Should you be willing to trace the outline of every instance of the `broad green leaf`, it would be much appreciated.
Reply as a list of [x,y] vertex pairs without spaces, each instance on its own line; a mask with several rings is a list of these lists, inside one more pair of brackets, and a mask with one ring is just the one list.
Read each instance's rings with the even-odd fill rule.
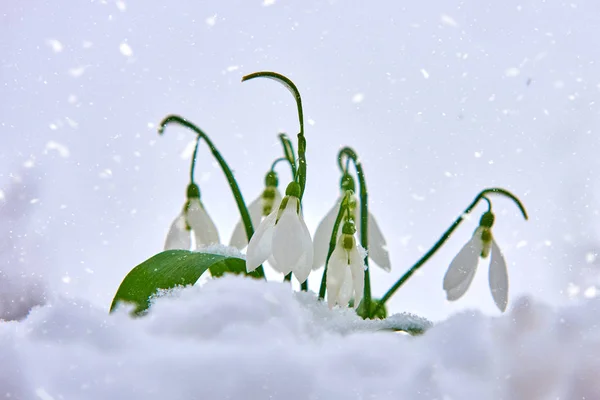
[[214,254],[193,252],[185,250],[169,250],[158,254],[143,262],[130,271],[122,282],[112,302],[110,312],[114,310],[118,302],[129,302],[135,305],[135,313],[140,314],[150,306],[150,298],[161,289],[169,289],[179,286],[194,284],[208,268],[219,276],[226,272],[241,273],[245,271],[245,263],[243,259]]

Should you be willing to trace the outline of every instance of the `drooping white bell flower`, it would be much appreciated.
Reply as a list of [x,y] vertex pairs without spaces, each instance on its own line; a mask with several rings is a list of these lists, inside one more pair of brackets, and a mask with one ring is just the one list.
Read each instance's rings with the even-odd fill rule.
[[362,300],[364,287],[365,265],[364,260],[365,252],[357,243],[353,233],[356,231],[353,224],[346,223],[328,263],[326,283],[327,287],[327,300],[329,308],[333,308],[336,304],[346,308],[352,296],[354,299],[354,308],[357,309]]
[[[324,265],[328,254],[330,240],[335,221],[345,194],[345,190],[343,190],[342,195],[339,197],[334,206],[320,223],[315,232],[314,239],[314,254],[313,269],[318,269]],[[373,215],[369,212],[368,221],[368,257],[377,265],[387,272],[391,271],[391,265],[388,251],[386,245],[386,241]],[[351,213],[356,223],[357,231],[357,237],[360,238],[360,225],[361,217],[356,205],[358,201],[354,195],[350,203]]]
[[247,272],[253,271],[267,259],[272,259],[274,268],[287,275],[292,271],[300,283],[305,282],[311,271],[313,260],[313,249],[310,234],[300,212],[300,203],[299,199],[300,189],[298,183],[292,182],[286,190],[286,194],[279,207],[271,212],[260,224],[249,242],[246,257]]
[[491,252],[491,259],[489,269],[489,284],[492,296],[496,305],[503,313],[506,309],[508,301],[508,276],[506,262],[503,255],[493,237],[491,230],[494,220],[494,216],[491,212],[487,212],[481,217],[480,225],[475,231],[472,237],[459,252],[452,261],[444,277],[443,286],[449,301],[454,301],[463,296],[468,289],[474,277],[480,258],[487,258]]
[[[277,175],[272,171],[267,174],[265,181],[266,185],[265,189],[259,197],[250,203],[248,210],[253,226],[258,227],[263,217],[268,216],[273,210],[278,208],[281,202],[282,198],[281,194],[277,188]],[[229,245],[240,249],[240,250],[247,246],[248,242],[244,224],[242,220],[239,220],[235,227]]]
[[199,188],[193,183],[188,186],[188,198],[180,214],[176,217],[169,230],[165,243],[165,250],[178,249],[190,250],[192,247],[191,235],[193,235],[195,240],[195,248],[208,245],[220,243],[217,229],[214,223],[205,210],[199,196]]

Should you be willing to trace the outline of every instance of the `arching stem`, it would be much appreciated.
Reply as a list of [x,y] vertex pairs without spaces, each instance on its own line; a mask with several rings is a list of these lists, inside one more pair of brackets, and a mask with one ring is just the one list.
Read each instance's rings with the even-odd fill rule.
[[300,201],[302,198],[304,193],[306,182],[306,140],[304,134],[304,127],[302,101],[299,91],[294,83],[288,78],[276,72],[264,71],[247,75],[242,78],[242,82],[261,77],[273,79],[286,86],[293,95],[296,101],[300,128],[297,138],[298,138],[298,164],[296,176],[296,182],[298,182],[300,186]]
[[[361,246],[368,252],[369,247],[368,238],[368,218],[369,214],[368,209],[368,195],[365,176],[362,166],[355,151],[349,147],[343,147],[338,154],[338,164],[341,170],[347,172],[347,169],[343,169],[343,156],[345,156],[352,160],[355,167],[357,176],[359,183],[360,211],[360,236]],[[365,280],[363,300],[363,306],[365,310],[365,315],[369,316],[371,307],[371,296],[370,273],[368,266],[368,255],[364,260],[366,268],[365,273]]]
[[195,183],[194,180],[194,175],[195,167],[197,159],[197,154],[201,136],[197,135],[196,143],[195,146],[192,158],[192,160],[190,168],[190,183]]
[[517,205],[526,221],[528,216],[524,206],[518,198],[511,193],[504,189],[498,188],[488,188],[478,194],[473,201],[457,219],[453,223],[449,228],[427,253],[412,266],[386,293],[381,299],[377,306],[371,315],[376,315],[377,312],[389,299],[424,263],[428,261],[447,240],[464,219],[466,215],[470,213],[482,199],[488,201],[488,209],[491,210],[491,203],[486,196],[488,194],[498,194],[509,198]]
[[281,142],[285,156],[290,166],[293,180],[296,180],[297,171],[295,154],[293,146],[288,136],[284,133],[280,133],[278,136]]
[[[225,175],[231,189],[240,213],[241,218],[244,224],[248,240],[249,241],[254,232],[250,216],[239,187],[235,179],[231,170],[221,155],[208,136],[202,130],[192,123],[181,117],[176,115],[168,115],[159,125],[158,133],[162,135],[167,125],[173,123],[180,125],[192,130],[207,143],[213,155],[219,164]],[[265,277],[262,265],[253,272],[247,275],[263,278]]]
[[280,157],[273,161],[273,162],[271,166],[270,171],[273,172],[275,171],[275,168],[278,163],[284,161],[288,161],[286,157]]

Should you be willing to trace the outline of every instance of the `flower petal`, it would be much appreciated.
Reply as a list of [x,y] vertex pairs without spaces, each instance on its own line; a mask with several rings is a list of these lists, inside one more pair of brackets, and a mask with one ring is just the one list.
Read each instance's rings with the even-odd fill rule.
[[509,286],[507,268],[505,260],[495,240],[492,240],[491,249],[491,259],[489,273],[489,283],[492,295],[496,305],[503,313],[506,309],[508,300],[508,288]]
[[292,270],[291,266],[286,267],[288,268],[283,268],[278,264],[277,263],[272,255],[268,257],[268,261],[269,265],[276,271],[281,273],[285,275],[287,275],[292,272]]
[[447,298],[450,302],[456,300],[464,295],[473,280],[483,245],[477,230],[475,234],[460,251],[450,264],[449,268],[444,277],[443,287],[447,294]]
[[173,222],[171,226],[167,235],[164,247],[165,250],[179,249],[188,250],[191,248],[191,232],[187,228],[185,217],[183,214],[179,214]]
[[246,254],[246,264],[247,272],[250,272],[254,270],[266,260],[272,253],[272,243],[274,230],[274,226],[277,215],[277,208],[262,221],[254,233],[248,245],[248,248]]
[[332,209],[330,210],[319,224],[315,232],[313,243],[314,255],[312,268],[315,270],[323,266],[324,266],[329,249],[329,244],[332,232],[340,206],[343,197],[339,197]]
[[338,302],[340,290],[344,282],[345,275],[345,271],[347,268],[347,259],[346,253],[342,246],[338,242],[330,259],[327,270],[326,278],[327,296],[327,300],[329,308],[333,308]]
[[200,200],[201,199],[193,198],[189,200],[190,203],[187,212],[187,221],[192,230],[196,240],[196,248],[207,245],[219,243],[219,238],[217,228],[212,220],[205,210]]
[[[233,232],[230,242],[229,246],[235,247],[241,250],[248,245],[248,241],[244,225],[242,220],[240,219],[236,225]],[[252,202],[248,207],[248,209],[253,226],[256,229],[260,223],[262,218],[262,209],[263,205],[262,196],[260,196]]]
[[369,257],[374,261],[374,263],[387,272],[391,272],[391,265],[388,251],[386,245],[386,241],[373,215],[369,212],[368,235],[368,240],[369,246],[368,253]]
[[304,233],[297,210],[298,204],[298,200],[295,196],[290,196],[285,208],[281,214],[278,221],[275,226],[273,236],[272,249],[272,253],[277,264],[282,268],[293,267],[297,264],[305,251],[303,247],[303,242],[302,237]]
[[350,262],[350,272],[351,270],[354,293],[354,308],[357,309],[361,302],[363,297],[364,291],[364,283],[365,269],[364,260],[360,252],[357,247],[356,247],[351,250],[350,255],[351,264]]
[[338,297],[338,304],[342,307],[348,307],[349,302],[352,297],[353,291],[353,280],[352,273],[346,261],[344,272],[344,280],[340,289]]
[[312,270],[313,260],[313,245],[310,233],[301,215],[300,218],[300,222],[302,229],[302,233],[300,237],[301,241],[301,245],[304,250],[301,256],[296,264],[292,266],[292,270],[297,280],[301,283],[305,282],[310,274]]

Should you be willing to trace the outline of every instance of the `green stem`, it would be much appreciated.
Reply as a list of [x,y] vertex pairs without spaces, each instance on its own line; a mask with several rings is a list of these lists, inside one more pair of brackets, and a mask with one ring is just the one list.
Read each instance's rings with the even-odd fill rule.
[[273,162],[270,169],[271,172],[275,172],[275,168],[278,163],[283,161],[287,161],[287,158],[285,157],[280,157],[273,161]]
[[[280,133],[278,136],[281,142],[285,156],[281,160],[287,160],[291,170],[292,180],[296,180],[297,171],[296,168],[295,155],[293,145],[290,140],[288,136],[284,133]],[[301,284],[301,290],[306,291],[308,290],[308,285],[307,280]],[[292,277],[292,273],[290,273],[284,277],[284,281],[291,282]]]
[[201,136],[197,135],[196,143],[193,154],[192,159],[190,170],[190,183],[194,183],[194,172],[197,158],[197,154]]
[[433,256],[436,252],[448,239],[453,232],[460,224],[464,219],[465,215],[469,214],[473,210],[480,200],[485,199],[488,203],[488,208],[491,209],[491,203],[485,194],[500,194],[513,200],[520,210],[525,220],[528,220],[528,215],[523,205],[519,199],[511,193],[506,190],[499,188],[488,188],[479,193],[473,201],[457,219],[453,223],[450,227],[426,254],[420,259],[393,285],[380,300],[372,315],[375,315],[377,312],[402,285],[427,261]]
[[[361,246],[368,252],[368,196],[365,177],[363,169],[357,155],[353,149],[349,147],[343,147],[338,154],[338,164],[342,170],[342,159],[344,155],[352,160],[356,170],[358,181],[359,179],[360,202],[361,209],[360,207]],[[370,316],[371,302],[371,295],[370,272],[368,266],[368,255],[364,260],[366,269],[365,270],[365,280],[363,301],[366,316]]]
[[304,193],[306,182],[306,159],[305,155],[306,151],[306,142],[304,134],[304,127],[302,101],[299,91],[294,83],[288,78],[276,72],[263,71],[250,74],[243,77],[242,82],[256,78],[261,77],[273,79],[284,85],[293,95],[296,101],[300,128],[300,132],[298,134],[298,167],[296,177],[295,177],[300,186],[300,201],[302,198]]
[[325,298],[326,290],[326,276],[328,268],[328,264],[336,245],[340,225],[345,211],[348,210],[348,198],[349,196],[348,191],[342,200],[337,216],[335,221],[330,239],[329,247],[321,282],[320,286],[319,295],[319,299],[322,300]]
[[287,159],[291,169],[292,175],[292,180],[296,180],[297,171],[296,166],[296,162],[294,150],[293,145],[290,140],[288,136],[284,133],[280,133],[279,136],[280,141],[281,141],[285,156],[285,159]]
[[[210,139],[202,130],[195,125],[181,117],[176,115],[169,115],[160,123],[158,131],[162,135],[166,126],[171,123],[176,123],[194,131],[198,136],[205,140],[211,151],[224,173],[231,189],[245,227],[246,234],[249,241],[254,232],[250,216],[239,187],[230,168]],[[249,275],[261,278],[265,277],[263,268],[261,264],[254,272]]]

